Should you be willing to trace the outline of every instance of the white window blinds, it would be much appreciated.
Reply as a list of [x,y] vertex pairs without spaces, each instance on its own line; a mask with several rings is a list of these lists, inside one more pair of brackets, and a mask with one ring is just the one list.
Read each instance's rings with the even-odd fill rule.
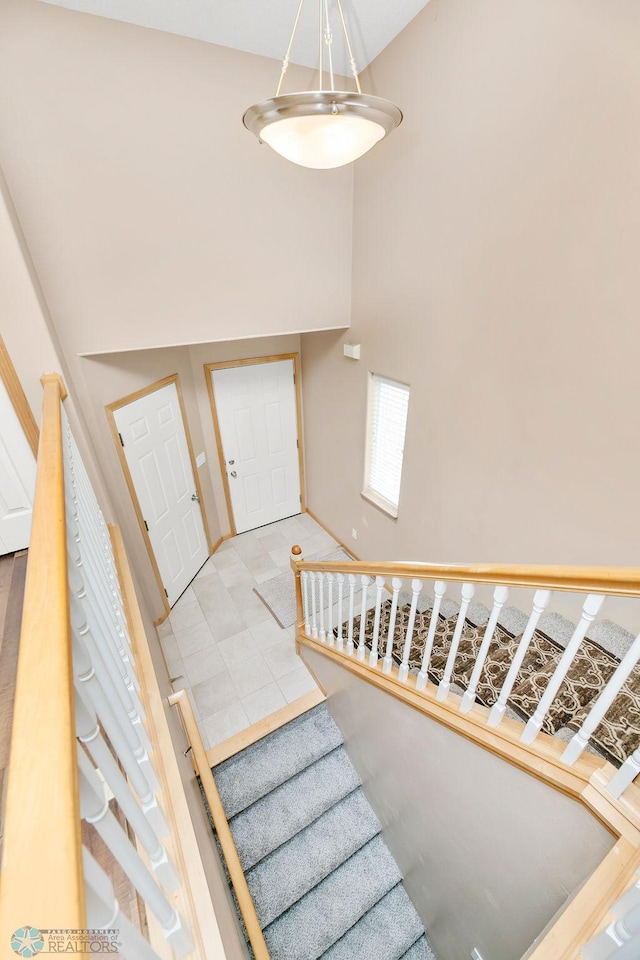
[[372,495],[375,502],[380,498],[385,502],[380,505],[386,508],[387,504],[393,508],[389,512],[396,516],[399,498],[408,407],[410,390],[408,386],[374,374],[370,374],[367,449],[367,460],[365,468],[365,495]]

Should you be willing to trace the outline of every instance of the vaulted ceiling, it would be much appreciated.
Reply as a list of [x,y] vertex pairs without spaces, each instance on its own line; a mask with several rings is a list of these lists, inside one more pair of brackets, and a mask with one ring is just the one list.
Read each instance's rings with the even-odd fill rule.
[[[121,0],[43,0],[58,6],[201,40],[281,60],[285,53],[298,6],[298,0],[270,0],[266,3],[254,0]],[[427,0],[342,0],[358,71],[364,69],[416,15],[427,4]],[[306,0],[303,7],[296,39],[291,56],[292,62],[315,68],[318,63],[318,0]],[[333,34],[334,68],[338,74],[350,75],[349,60],[343,41],[335,0],[328,0]]]

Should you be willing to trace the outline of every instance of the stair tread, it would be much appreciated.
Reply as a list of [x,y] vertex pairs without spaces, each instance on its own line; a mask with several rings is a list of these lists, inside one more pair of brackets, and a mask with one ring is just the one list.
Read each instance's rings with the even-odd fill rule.
[[400,960],[437,960],[429,945],[424,935],[405,953]]
[[346,753],[344,747],[340,746],[300,772],[230,820],[230,827],[243,869],[247,871],[272,852],[284,844],[337,803],[360,786],[361,781]]
[[374,957],[378,960],[400,960],[424,932],[423,924],[401,883],[383,897],[354,925],[322,955],[322,960],[360,960],[367,957]]
[[571,638],[577,625],[558,613],[553,611],[548,611],[542,614],[538,622],[537,629],[564,648]]
[[343,743],[341,733],[323,703],[312,709],[246,749],[215,767],[213,773],[227,818],[231,818]]
[[381,831],[381,825],[368,802],[362,790],[358,789],[344,798],[285,844],[266,857],[245,875],[261,926],[267,926],[337,868]]
[[528,615],[518,608],[513,606],[503,608],[498,618],[497,623],[513,636],[516,637],[524,633],[529,619]]
[[340,866],[264,930],[265,940],[272,960],[317,960],[390,890],[400,882],[401,877],[397,866],[381,837],[377,836]]

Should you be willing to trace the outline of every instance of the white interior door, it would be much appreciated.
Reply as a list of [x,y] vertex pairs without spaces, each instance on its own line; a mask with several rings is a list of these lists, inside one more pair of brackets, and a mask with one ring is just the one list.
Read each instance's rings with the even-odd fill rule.
[[296,394],[293,359],[232,367],[211,371],[216,408],[236,530],[240,533],[300,513],[301,507]]
[[0,555],[14,552],[26,548],[30,538],[36,471],[36,461],[3,382],[0,379]]
[[208,557],[208,549],[176,386],[170,383],[114,411],[114,417],[120,434],[125,456],[162,580],[170,606],[174,603],[189,584]]

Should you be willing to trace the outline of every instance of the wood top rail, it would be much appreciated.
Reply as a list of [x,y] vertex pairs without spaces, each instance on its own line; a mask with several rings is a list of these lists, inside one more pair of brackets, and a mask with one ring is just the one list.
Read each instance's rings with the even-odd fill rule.
[[291,562],[294,571],[325,572],[338,572],[384,577],[387,581],[394,577],[463,582],[471,582],[565,591],[576,591],[621,596],[640,597],[640,568],[630,567],[591,567],[555,565],[537,565],[521,564],[503,565],[482,563],[465,565],[457,564],[437,564],[412,562],[316,561],[295,560],[293,556]]
[[187,692],[182,690],[169,695],[168,704],[178,706],[189,742],[192,748],[192,756],[196,773],[200,778],[237,899],[255,960],[269,960],[269,954],[233,838],[222,804]]
[[43,411],[39,445],[38,465],[19,652],[7,790],[0,895],[0,942],[7,953],[12,933],[26,924],[42,929],[61,928],[77,929],[86,927],[77,771],[67,570],[61,405],[67,390],[57,373],[43,376]]

